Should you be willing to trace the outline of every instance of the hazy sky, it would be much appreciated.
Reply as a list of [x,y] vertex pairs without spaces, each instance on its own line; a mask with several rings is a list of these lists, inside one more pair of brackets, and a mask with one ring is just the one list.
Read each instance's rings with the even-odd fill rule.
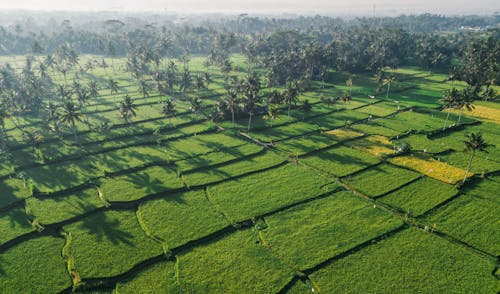
[[264,13],[268,12],[275,13],[280,12],[303,13],[335,14],[356,13],[371,13],[374,3],[376,13],[408,13],[412,12],[451,13],[492,13],[500,10],[500,0],[388,0],[278,0],[0,0],[0,9],[60,10],[130,10],[134,11],[143,10],[190,12],[257,12]]

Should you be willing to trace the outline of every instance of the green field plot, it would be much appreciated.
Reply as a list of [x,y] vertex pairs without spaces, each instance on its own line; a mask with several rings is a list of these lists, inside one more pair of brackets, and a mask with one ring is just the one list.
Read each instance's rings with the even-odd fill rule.
[[61,256],[61,250],[64,245],[64,239],[52,237],[41,237],[26,241],[21,243],[4,252],[0,253],[0,288],[3,293],[58,293],[71,286],[71,280],[66,268],[65,262]]
[[0,245],[14,238],[30,232],[35,231],[26,213],[25,209],[21,208],[13,208],[5,212],[0,212]]
[[398,111],[403,109],[406,107],[404,104],[386,101],[378,103],[377,103],[365,106],[356,110],[356,111],[366,113],[370,115],[378,116],[380,117],[387,116]]
[[201,168],[230,161],[249,156],[253,156],[263,151],[264,147],[248,143],[250,144],[246,144],[216,151],[189,158],[184,160],[176,161],[175,164],[179,170],[183,172]]
[[311,277],[322,293],[411,293],[415,292],[424,293],[450,292],[455,293],[495,293],[498,282],[491,273],[494,267],[492,262],[477,255],[465,248],[454,244],[443,239],[416,229],[408,229],[389,238],[368,246],[361,250],[336,261],[312,274]]
[[339,177],[345,176],[353,173],[372,165],[379,163],[380,160],[371,155],[349,147],[343,146],[339,146],[307,156],[300,160],[301,162],[314,167],[334,176]]
[[376,209],[366,201],[346,191],[336,193],[328,197],[297,206],[265,218],[268,227],[261,232],[265,243],[270,246],[271,250],[290,261],[301,270],[309,269],[334,256],[393,229],[403,224],[401,220],[382,210]]
[[376,197],[400,187],[414,180],[418,179],[421,175],[415,172],[385,164],[383,165],[379,165],[357,174],[351,177],[347,177],[345,180],[348,184],[357,190],[370,196]]
[[111,202],[116,201],[131,201],[143,198],[145,196],[183,187],[183,185],[175,170],[169,167],[155,166],[121,176],[114,177],[101,180],[100,188],[104,199]]
[[242,158],[241,160],[224,165],[196,171],[192,172],[183,173],[182,178],[183,182],[189,186],[193,186],[204,185],[242,175],[248,173],[275,166],[286,161],[286,158],[278,155],[271,151],[268,151],[262,154],[248,158]]
[[251,136],[265,142],[270,142],[282,140],[289,138],[316,131],[319,131],[319,128],[316,124],[308,122],[297,122],[289,124],[261,130],[251,134]]
[[373,120],[371,121],[353,125],[352,124],[351,129],[370,135],[380,135],[388,137],[396,136],[402,133],[401,131],[395,130],[385,127],[380,124],[376,123],[380,120]]
[[336,128],[342,127],[349,124],[368,118],[369,116],[368,114],[359,112],[352,110],[345,110],[343,111],[336,112],[323,116],[317,117],[312,120],[315,123],[320,126],[321,130],[330,130]]
[[[213,200],[229,217],[233,222],[242,221],[260,215],[264,214],[293,203],[323,194],[327,190],[325,185],[330,183],[334,180],[322,177],[307,169],[293,164],[287,164],[287,165],[260,173],[252,175],[229,182],[207,188],[209,195]],[[335,184],[332,184],[330,189],[335,188]]]
[[66,195],[54,197],[41,198],[31,197],[26,200],[26,204],[29,209],[38,222],[44,225],[56,223],[70,219],[105,206],[106,204],[100,197],[97,188],[89,188],[76,192],[71,192]]
[[425,221],[430,225],[436,224],[436,230],[441,231],[477,248],[494,255],[500,255],[500,237],[498,233],[500,222],[498,215],[500,215],[500,204],[497,198],[500,184],[489,181],[482,184],[483,186],[468,191],[452,202],[441,208],[432,214],[426,217]]
[[11,179],[0,180],[0,208],[5,207],[13,203],[29,197],[32,193],[31,194],[31,189],[29,184],[26,180],[13,178]]
[[30,169],[25,172],[36,189],[41,192],[53,192],[67,189],[84,183],[92,178],[102,176],[103,172],[99,168],[92,160],[86,159],[88,160],[70,161],[49,165],[42,166]]
[[[481,174],[494,172],[500,170],[500,162],[497,157],[491,155],[487,153],[483,154],[479,153],[472,159],[471,171],[476,174]],[[456,151],[445,154],[439,155],[440,160],[446,162],[451,165],[464,169],[466,169],[469,161],[470,153],[468,152],[462,152]]]
[[170,248],[174,248],[194,240],[201,238],[230,225],[221,212],[217,211],[216,207],[208,201],[204,190],[198,190],[183,193],[168,195],[156,200],[146,202],[141,204],[137,213],[144,226],[148,229],[148,233],[161,240]]
[[116,285],[115,294],[131,294],[142,293],[146,294],[163,293],[183,293],[178,284],[176,284],[175,271],[175,263],[168,261],[153,265],[142,271],[135,276],[125,281],[121,281]]
[[76,270],[81,278],[88,278],[111,277],[125,272],[130,269],[135,265],[149,258],[161,255],[163,252],[161,245],[149,238],[139,224],[134,211],[107,211],[93,214],[76,223],[64,227],[64,230],[72,236],[71,241],[68,247],[69,253],[74,259],[74,266]]
[[298,156],[306,154],[313,151],[333,145],[339,143],[339,140],[335,136],[324,133],[322,134],[313,134],[301,137],[295,138],[289,140],[281,141],[275,144],[278,149],[282,150],[291,155]]
[[459,192],[454,186],[435,180],[426,177],[416,181],[381,198],[379,201],[390,205],[406,212],[410,211],[410,216],[418,216],[424,213],[455,195]]
[[258,237],[249,230],[238,231],[219,240],[197,247],[192,250],[182,254],[177,258],[178,274],[178,279],[182,288],[191,293],[254,293],[263,292],[276,293],[292,279],[294,272],[258,242]]

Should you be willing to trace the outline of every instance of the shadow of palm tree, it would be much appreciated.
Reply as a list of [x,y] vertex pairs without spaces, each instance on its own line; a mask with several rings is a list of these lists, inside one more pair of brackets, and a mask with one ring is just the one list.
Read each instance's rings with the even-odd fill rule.
[[127,181],[134,185],[134,188],[139,189],[145,189],[145,192],[148,194],[156,193],[161,191],[167,189],[167,186],[158,178],[152,177],[150,174],[146,173],[137,173],[139,174],[134,174],[128,175],[126,181]]
[[83,219],[79,227],[81,229],[96,237],[99,242],[100,242],[106,239],[115,245],[121,244],[125,244],[129,246],[134,246],[132,241],[133,235],[127,232],[121,230],[120,225],[120,221],[116,219],[112,219],[107,216],[105,212],[101,212],[89,217]]

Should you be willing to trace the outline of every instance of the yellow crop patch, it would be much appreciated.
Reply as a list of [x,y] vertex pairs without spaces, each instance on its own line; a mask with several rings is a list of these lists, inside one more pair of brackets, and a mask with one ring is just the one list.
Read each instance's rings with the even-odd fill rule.
[[[483,119],[498,124],[500,124],[500,109],[497,109],[490,107],[479,105],[475,105],[474,109],[471,110],[463,109],[463,114],[469,116]],[[460,110],[449,110],[451,113],[458,114]]]
[[[446,183],[454,184],[463,179],[465,175],[465,170],[434,159],[429,156],[419,155],[410,155],[406,156],[400,156],[392,158],[388,161],[391,163],[409,168],[419,172],[427,176]],[[468,177],[472,176],[473,174],[469,172]]]
[[363,134],[359,132],[354,131],[347,129],[334,129],[336,130],[327,131],[326,133],[331,136],[335,138],[333,139],[340,141],[348,139],[350,139],[358,137],[363,136]]
[[373,135],[355,141],[351,146],[356,149],[358,149],[376,156],[389,155],[394,153],[394,148],[393,150],[392,143],[386,137],[378,135]]

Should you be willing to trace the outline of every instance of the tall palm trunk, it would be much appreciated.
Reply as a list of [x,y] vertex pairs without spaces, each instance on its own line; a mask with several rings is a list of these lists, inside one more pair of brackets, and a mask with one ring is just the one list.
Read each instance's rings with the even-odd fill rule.
[[460,109],[459,115],[457,123],[457,125],[459,125],[461,120],[462,113],[462,109]]
[[72,127],[74,138],[75,144],[78,144],[77,137],[76,126],[74,120],[72,123]]
[[391,83],[388,83],[387,91],[386,93],[386,97],[387,99],[389,94]]
[[472,161],[475,155],[475,150],[473,150],[468,162],[467,168],[465,174],[464,178],[462,183],[465,183],[466,180],[470,171],[471,165],[472,165]]
[[443,132],[446,128],[449,117],[450,113],[448,110],[447,114],[443,128]]
[[252,116],[252,113],[249,114],[248,129],[248,133],[250,133],[250,129]]
[[232,126],[234,129],[235,120],[234,109],[234,105],[231,109],[232,117]]
[[291,101],[289,104],[288,102],[288,118],[290,118],[291,105]]

